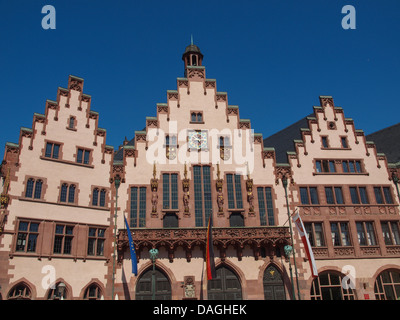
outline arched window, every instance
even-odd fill
[[[29,178],[27,181],[25,193],[25,197],[29,198],[40,199],[41,197],[42,188],[43,182],[41,179],[36,180],[32,178]]]
[[[192,65],[194,66],[197,66],[197,56],[196,55],[192,55],[192,63],[193,61]]]
[[[400,300],[400,272],[397,270],[386,270],[379,274],[375,281],[374,291],[376,300]]]
[[[26,190],[25,195],[25,197],[32,198],[33,191],[34,185],[35,180],[31,178],[29,178],[27,182]]]
[[[153,270],[151,269],[147,270],[140,278],[137,283],[136,288],[136,300],[151,300],[153,295],[153,288],[152,284],[153,278],[155,282],[155,300],[171,300],[171,285],[169,280],[165,274],[156,268],[154,272],[154,277],[153,276]]]
[[[68,201],[68,203],[75,203],[75,191],[76,187],[74,184],[68,185],[67,183],[63,183],[61,187],[60,198],[60,202],[67,202],[67,199]],[[67,198],[68,196],[68,199]]]
[[[202,113],[197,113],[197,122],[203,122]]]
[[[103,188],[100,192],[100,206],[103,207],[105,206],[106,190],[104,189]]]
[[[70,203],[74,203],[75,201],[75,184],[74,186],[73,184],[69,186],[68,201]]]
[[[92,204],[93,206],[97,206],[98,204],[99,189],[97,188],[96,187],[93,191],[93,195]]]
[[[8,299],[11,300],[30,300],[31,298],[31,292],[28,286],[23,283],[18,283],[20,284],[15,285],[10,291],[8,295]]]
[[[72,115],[69,119],[69,126],[68,124],[69,129],[74,129],[75,127],[75,119]]]
[[[92,284],[85,290],[84,297],[85,300],[100,300],[102,296],[102,291],[98,284],[93,283],[95,284]]]
[[[351,285],[348,285],[346,290],[345,286],[342,286],[342,282],[343,278],[341,274],[335,272],[329,271],[321,273],[318,277],[313,280],[311,288],[311,300],[355,300],[355,295]]]
[[[241,285],[239,279],[235,273],[229,268],[225,266],[221,266],[216,269],[216,278],[208,281],[208,300],[242,300],[242,292]]]
[[[61,188],[60,201],[62,202],[66,202],[67,196],[68,184],[64,183],[65,184],[62,184]]]
[[[191,113],[191,122],[196,122],[197,118],[196,113],[192,112],[194,113]]]
[[[36,199],[40,199],[41,198],[42,186],[43,183],[42,180],[37,180],[35,186],[34,198]]]

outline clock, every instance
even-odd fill
[[[208,138],[207,131],[202,131],[198,130],[200,131],[189,131],[188,133],[188,137],[189,149],[194,150],[203,150],[208,149]]]

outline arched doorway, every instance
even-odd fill
[[[229,268],[225,266],[222,266],[216,269],[216,278],[208,281],[208,300],[242,300],[242,294],[241,285],[239,279],[235,273]]]
[[[141,276],[136,285],[136,300],[151,300],[153,295],[152,282],[152,278],[153,270],[149,269]],[[171,300],[171,285],[169,280],[165,274],[159,270],[155,268],[155,300]]]
[[[375,281],[374,290],[376,300],[400,300],[400,272],[397,270],[385,270],[378,275]]]
[[[265,269],[263,278],[264,296],[264,300],[286,300],[284,284],[283,280],[282,275],[276,267],[272,265]]]

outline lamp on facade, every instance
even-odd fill
[[[293,250],[293,247],[289,245],[285,245],[287,246],[284,246],[284,250],[285,254],[288,258],[289,262],[289,268],[291,280],[292,288],[292,292],[293,292],[292,296],[292,300],[296,300],[295,297],[295,292],[293,279],[292,268],[290,260],[290,256]]]
[[[114,296],[115,284],[115,272],[116,258],[117,238],[117,221],[118,195],[118,191],[121,181],[119,176],[115,176],[114,182],[116,190],[115,213],[114,218],[114,248],[113,267],[113,272],[112,281],[113,279],[112,286],[112,300],[116,299],[115,298]]]
[[[291,243],[294,244],[293,237],[293,232],[291,222],[291,218],[288,199],[287,188],[288,183],[286,175],[283,175],[282,179],[282,183],[285,191],[285,196],[287,208],[288,219],[290,231],[291,239]],[[297,286],[299,301],[300,299],[300,293],[298,279],[298,274],[297,270],[295,254],[295,250],[290,246],[292,250],[289,252],[293,252],[293,256],[295,269]],[[293,278],[292,280],[293,298],[295,301],[295,294],[294,289]],[[291,278],[292,277],[291,266],[291,264],[289,264],[291,274]],[[289,259],[289,263],[290,263],[290,258],[288,255]],[[284,247],[286,253],[286,246],[285,248]]]
[[[57,292],[56,296],[59,297],[60,300],[63,300],[64,299],[64,295],[66,287],[65,283],[61,282],[60,282],[57,287]]]
[[[155,262],[158,256],[158,249],[154,248],[153,248],[149,250],[151,261],[152,259],[152,268],[153,266],[152,273],[152,300],[155,300]]]

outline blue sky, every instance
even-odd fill
[[[207,78],[217,78],[217,91],[227,91],[229,104],[239,105],[241,118],[251,118],[253,129],[267,137],[311,113],[313,105],[319,105],[319,95],[332,95],[336,105],[344,108],[345,116],[353,118],[357,129],[363,129],[367,134],[399,122],[400,54],[400,1],[342,0],[228,1],[219,0],[211,1],[151,1],[34,0],[0,0],[0,96],[1,118],[0,144],[2,152],[7,141],[18,142],[20,127],[32,127],[33,112],[44,113],[46,99],[56,100],[57,87],[67,87],[68,75],[72,74],[84,78],[84,93],[92,95],[92,109],[100,113],[99,126],[107,129],[107,144],[117,147],[125,138],[132,139],[135,130],[141,130],[145,125],[145,116],[156,116],[156,103],[166,103],[166,91],[176,89],[176,78],[183,76],[182,52],[189,43],[191,34],[204,55]],[[41,26],[43,5],[54,5],[56,12],[56,30],[44,30]],[[344,30],[340,24],[344,16],[341,12],[343,5],[353,5],[356,10],[356,30]]]

